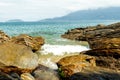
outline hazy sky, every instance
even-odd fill
[[[120,6],[120,0],[0,0],[0,21],[5,21],[11,19],[21,19],[27,21],[33,21],[42,19],[47,18],[51,18],[65,15],[71,12],[79,10],[90,9],[105,7],[107,7]]]

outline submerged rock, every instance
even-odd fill
[[[27,46],[31,48],[33,52],[38,51],[40,48],[41,50],[41,47],[44,43],[44,39],[41,37],[33,37],[25,34],[21,34],[21,35],[14,37],[12,37],[11,42],[13,42],[17,44],[22,44]]]
[[[22,73],[27,72],[31,72],[31,70],[35,69],[38,65],[38,58],[37,54],[34,54],[31,50],[31,49],[23,45],[16,44],[14,43],[7,42],[5,43],[0,44],[0,70],[7,73],[11,72]]]

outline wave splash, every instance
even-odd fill
[[[77,45],[54,45],[46,44],[44,45],[43,45],[40,51],[41,54],[47,54],[60,55],[68,54],[73,53],[78,53],[84,51],[89,50],[89,48],[85,46]]]

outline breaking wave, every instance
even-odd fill
[[[43,45],[40,51],[41,54],[47,54],[60,55],[68,54],[73,53],[79,53],[79,52],[88,50],[90,49],[86,46],[76,45],[54,45],[46,44],[44,45]]]

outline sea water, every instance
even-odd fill
[[[82,51],[88,50],[89,48],[89,46],[84,44],[83,42],[77,41],[73,41],[61,38],[61,35],[65,33],[68,30],[76,28],[81,28],[89,26],[93,26],[99,24],[104,24],[106,25],[111,24],[116,22],[120,22],[117,20],[116,21],[110,20],[86,20],[82,21],[63,21],[41,22],[1,22],[0,25],[0,30],[4,31],[6,33],[10,36],[16,36],[20,34],[27,34],[33,36],[41,36],[45,39],[45,43],[42,47],[40,51],[38,51],[38,54],[40,54],[39,59],[39,63],[49,67],[53,69],[57,69],[57,65],[54,63],[56,62],[63,57],[70,55],[73,55],[78,54]],[[66,55],[67,54],[69,55]]]
[[[73,41],[61,38],[61,35],[65,33],[66,31],[71,29],[83,27],[92,26],[99,24],[106,24],[104,25],[111,24],[116,22],[120,22],[117,20],[112,21],[114,20],[82,20],[80,21],[55,21],[49,22],[51,21],[43,22],[1,22],[0,25],[0,30],[4,31],[6,33],[10,36],[16,36],[20,34],[27,34],[33,36],[41,36],[45,39],[45,43],[42,48],[41,53],[42,54],[47,54],[51,53],[55,55],[63,55],[65,53],[69,53],[67,54],[71,53],[80,52],[86,50],[90,49],[89,48],[89,46],[85,46],[81,44],[83,42]]]

